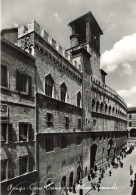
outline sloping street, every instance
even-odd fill
[[[121,160],[123,163],[123,168],[119,167],[117,169],[110,167],[111,168],[107,170],[106,171],[100,185],[100,192],[96,187],[96,190],[92,190],[91,187],[91,182],[98,182],[99,172],[98,170],[97,172],[97,177],[90,181],[89,182],[86,176],[82,181],[83,181],[83,194],[86,195],[95,195],[99,194],[100,195],[122,195],[131,195],[132,191],[133,188],[130,185],[130,180],[133,179],[134,181],[134,175],[136,172],[136,147],[132,152],[132,153],[127,155],[123,160]],[[76,194],[79,194],[79,189],[80,189],[79,185],[76,185]],[[130,165],[131,165],[133,170],[133,174],[131,176],[130,173]],[[111,170],[112,173],[110,177],[109,175],[109,170]],[[70,194],[72,194],[71,192]]]

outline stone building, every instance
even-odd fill
[[[4,120],[4,125],[8,119],[8,124],[12,123],[13,129],[17,137],[11,145],[2,141],[2,151],[7,157],[0,162],[8,161],[8,153],[16,165],[15,174],[10,181],[8,177],[4,178],[2,182],[3,188],[8,184],[12,182],[14,186],[19,184],[13,183],[15,178],[19,178],[19,182],[28,181],[23,186],[33,183],[35,184],[35,193],[43,195],[47,194],[58,195],[66,192],[61,187],[70,187],[81,178],[87,175],[92,167],[96,164],[100,166],[105,163],[120,152],[124,144],[126,144],[127,126],[127,105],[119,95],[105,84],[105,77],[107,74],[104,70],[100,69],[100,37],[103,33],[97,22],[91,12],[86,14],[69,23],[73,34],[70,36],[71,44],[71,48],[64,50],[45,30],[41,30],[39,24],[34,20],[16,29],[5,30],[2,35],[2,65],[3,69],[2,78],[5,86],[2,86],[2,97],[3,111],[7,108],[8,112],[7,116],[2,116]],[[26,157],[32,156],[33,162],[33,169],[27,169],[20,175],[18,172],[21,162],[17,163],[17,159],[20,159],[21,153]],[[51,190],[47,189],[48,186],[52,187],[61,188],[56,190]],[[30,161],[25,160],[27,167],[31,167]],[[6,167],[8,172],[8,165],[2,165],[2,171]],[[22,139],[19,134],[22,131],[25,132]],[[30,140],[30,136],[34,135],[34,139]],[[20,124],[23,124],[23,130],[21,130]],[[30,175],[35,173],[34,177]],[[5,84],[8,81],[9,85]],[[6,128],[3,124],[3,129]],[[4,78],[11,78],[7,80]]]
[[[134,143],[136,140],[136,107],[130,107],[128,108],[127,117],[127,123],[128,135],[129,141],[130,139],[132,143],[134,139]]]
[[[35,58],[21,49],[14,44],[17,42],[17,29],[6,29],[2,31],[1,50],[2,59],[1,60],[1,184],[2,194],[7,194],[7,190],[8,188],[10,193],[12,187],[18,187],[23,185],[26,188],[32,183],[36,181],[37,175],[35,157],[35,139],[36,141],[35,132],[36,121],[35,118],[35,90],[35,75],[36,73]],[[18,193],[17,189],[16,191],[17,195]]]

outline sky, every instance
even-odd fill
[[[67,23],[81,16],[90,11],[92,12],[97,21],[104,33],[101,37],[101,68],[105,70],[108,74],[106,77],[106,84],[117,92],[126,102],[129,107],[136,106],[136,0],[1,0],[1,13],[2,17],[1,24],[1,28],[7,28],[16,27],[28,22],[33,19],[35,19],[45,31],[59,43],[63,48],[68,49],[70,46],[70,42],[69,37],[71,34],[71,30]]]

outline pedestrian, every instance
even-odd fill
[[[90,175],[89,173],[88,175],[88,181],[90,181],[91,180]]]
[[[73,186],[73,193],[76,193],[75,184]]]
[[[83,190],[84,189],[80,188],[79,193],[79,195],[83,195]]]
[[[95,173],[97,170],[97,165],[95,163],[94,168]]]
[[[99,177],[98,181],[99,179],[99,183],[101,183],[101,177]]]
[[[101,173],[101,166],[99,169]]]
[[[110,169],[110,162],[108,162],[108,166]]]
[[[102,172],[101,174],[101,178],[105,177],[104,176]]]
[[[110,169],[109,174],[110,177],[112,173]]]
[[[130,173],[131,176],[133,174],[133,170],[131,168]]]
[[[92,179],[94,179],[94,172],[92,172]]]
[[[80,186],[82,185],[82,180],[81,178],[79,182]]]
[[[94,181],[93,187],[95,191],[96,189],[96,183]]]
[[[100,184],[98,182],[97,185],[98,191],[100,191]]]
[[[133,180],[131,178],[130,183],[131,188],[133,185]]]

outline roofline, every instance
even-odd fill
[[[103,69],[101,69],[99,70],[105,74],[105,76],[108,75]]]
[[[68,24],[68,26],[70,26],[75,22],[82,18],[86,17],[87,15],[93,18],[93,19],[96,23],[98,27],[101,34],[102,36],[103,32],[100,27],[98,23],[93,15],[91,11],[90,11],[85,14],[75,19]]]
[[[13,31],[18,32],[18,28],[5,28],[7,29],[2,29],[1,32],[1,36],[3,36],[3,33],[4,35],[7,31],[11,31],[15,32]]]
[[[132,111],[136,112],[136,107],[128,107],[128,112],[134,112]]]
[[[12,43],[3,38],[1,40],[1,46],[2,48],[2,43],[8,44],[7,45],[15,50],[17,50],[19,53],[24,55],[34,61],[35,61],[36,58],[30,54],[20,48]],[[34,66],[36,67],[35,64]]]

